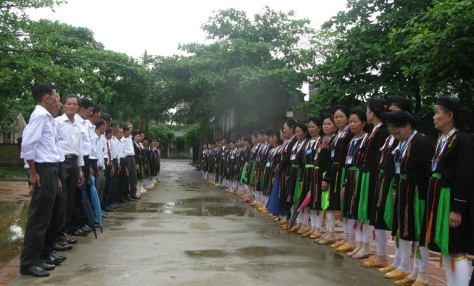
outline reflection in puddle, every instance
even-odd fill
[[[173,201],[174,202],[161,203],[137,202],[129,204],[123,204],[116,212],[135,213],[151,213],[174,214],[193,216],[227,216],[231,215],[236,216],[246,216],[251,217],[255,216],[255,212],[250,208],[243,204],[236,205],[237,200],[223,197],[204,197],[200,198],[196,198]]]
[[[29,201],[22,201],[20,202],[0,202],[0,265],[8,261],[20,253],[22,247],[25,228],[27,220]]]
[[[191,257],[200,258],[198,257],[210,258],[215,257],[213,258],[219,257],[223,257],[227,255],[224,251],[215,249],[211,249],[209,250],[205,250],[189,251],[185,251],[186,254]]]

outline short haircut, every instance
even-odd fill
[[[124,124],[126,125],[122,126],[123,131],[126,132],[124,131],[129,131],[130,129],[128,125],[129,124]]]
[[[111,121],[111,117],[108,113],[104,113],[102,114],[101,114],[100,118],[104,119],[104,121],[109,122]]]
[[[106,129],[105,134],[106,135],[112,132],[112,130],[110,127]]]
[[[44,96],[47,95],[52,95],[54,90],[56,89],[54,85],[50,83],[38,83],[38,84],[34,86],[32,91],[35,102],[37,103],[41,102]]]
[[[117,121],[112,121],[110,125],[111,127],[115,127],[115,126],[119,127],[119,125]]]
[[[67,99],[71,98],[75,98],[77,101],[79,105],[79,103],[80,101],[78,96],[75,94],[69,94],[65,97],[64,98],[62,102],[62,104],[65,104],[67,100]]]
[[[87,109],[94,106],[94,104],[90,99],[86,98],[81,98],[79,102],[79,106],[82,108]]]
[[[100,105],[96,104],[93,104],[93,114],[95,114],[101,111]]]
[[[98,129],[102,126],[105,125],[105,121],[102,119],[100,119],[95,123],[96,129]]]

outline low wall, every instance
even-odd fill
[[[22,166],[23,162],[20,158],[21,147],[16,144],[0,144],[0,165],[3,166],[14,166],[12,165]]]

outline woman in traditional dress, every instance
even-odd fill
[[[265,166],[264,173],[264,177],[262,185],[263,194],[266,199],[265,209],[269,212],[268,216],[272,218],[278,218],[274,216],[275,209],[272,205],[272,210],[268,210],[268,207],[271,206],[270,202],[270,198],[274,182],[275,174],[274,170],[278,162],[278,156],[277,152],[283,142],[280,138],[280,133],[277,129],[276,131],[272,131],[269,137],[269,151]]]
[[[305,165],[304,182],[301,195],[301,200],[305,199],[309,191],[310,200],[308,206],[309,215],[311,220],[311,229],[302,234],[305,237],[309,237],[313,239],[317,239],[321,237],[321,227],[324,214],[321,204],[321,194],[322,196],[321,185],[323,176],[329,164],[330,155],[328,150],[322,148],[323,143],[322,130],[322,120],[316,117],[310,117],[308,120],[308,131],[311,138],[307,145],[305,153]]]
[[[404,280],[410,273],[410,263],[411,245],[413,241],[416,250],[415,266],[418,270],[418,274],[414,272],[411,277],[416,276],[417,283],[427,283],[426,269],[428,264],[429,252],[425,247],[418,247],[418,243],[420,236],[422,223],[424,218],[428,184],[430,176],[430,165],[433,154],[433,149],[426,137],[418,132],[416,127],[418,123],[411,113],[404,111],[393,111],[386,114],[386,123],[389,131],[400,143],[394,151],[395,167],[395,172],[396,176],[393,187],[394,191],[394,196],[398,196],[397,215],[393,227],[397,234],[397,239],[400,249],[401,261],[399,267],[385,274],[385,278],[402,279],[398,283],[404,284]]]
[[[349,242],[348,244],[352,249],[342,247],[335,249],[339,252],[349,251],[348,255],[351,256],[355,255],[362,247],[362,238],[363,226],[358,220],[358,216],[361,182],[361,169],[363,165],[363,147],[368,136],[366,132],[367,126],[367,120],[365,112],[360,109],[352,109],[350,113],[349,122],[349,128],[354,135],[349,144],[345,162],[345,170],[343,178],[342,176],[343,185],[341,193],[341,198],[343,201],[343,205],[341,206],[343,219],[348,221],[349,233]],[[354,235],[356,240],[356,244],[353,244]]]
[[[378,156],[378,174],[377,185],[372,201],[372,208],[370,220],[370,224],[375,227],[377,254],[373,257],[362,261],[363,266],[371,268],[380,268],[378,272],[385,273],[390,272],[399,266],[400,262],[400,253],[398,244],[395,244],[395,259],[393,263],[388,266],[387,251],[387,231],[391,231],[394,214],[393,186],[395,170],[395,164],[392,152],[398,145],[398,140],[390,134],[385,140]],[[403,110],[411,112],[411,103],[408,99],[399,97],[390,97],[386,102],[390,111],[397,110]],[[373,113],[382,113],[379,111]]]
[[[470,229],[469,206],[468,202],[470,193],[472,193],[472,183],[474,162],[473,143],[471,136],[463,131],[467,114],[467,108],[451,97],[439,97],[434,108],[435,114],[433,118],[434,122],[434,127],[442,133],[438,140],[431,166],[432,175],[430,179],[428,190],[427,211],[421,237],[420,244],[433,251],[442,253],[448,285],[467,286],[469,282],[469,267],[466,253],[471,252],[474,242]]]
[[[330,154],[331,150],[331,145],[335,137],[335,135],[338,130],[334,122],[334,120],[331,114],[327,114],[323,122],[323,128],[324,136],[318,151],[319,153],[318,157],[315,156],[315,165],[320,167],[321,170],[324,167],[321,165],[326,165],[326,171],[321,173],[322,174],[320,191],[319,196],[321,199],[321,209],[325,211],[326,215],[326,234],[318,239],[315,239],[314,243],[315,242],[322,245],[330,245],[336,243],[335,228],[335,214],[333,210],[328,210],[329,202],[329,191],[327,188],[324,192],[322,189],[323,179],[325,177],[325,173],[331,166],[331,158]]]
[[[281,153],[281,159],[275,169],[275,172],[281,175],[281,181],[279,193],[279,199],[285,203],[286,219],[279,220],[283,230],[287,230],[288,226],[287,221],[290,217],[291,214],[289,208],[287,207],[288,191],[290,180],[290,170],[291,164],[290,160],[291,154],[293,147],[297,140],[295,134],[296,121],[291,118],[286,120],[283,126],[283,131],[284,135],[287,140],[282,146]]]
[[[321,187],[323,191],[329,190],[329,205],[326,211],[336,211],[341,210],[341,203],[340,194],[343,174],[345,170],[344,166],[349,143],[354,135],[350,132],[348,123],[349,121],[350,110],[344,106],[336,106],[333,115],[334,121],[338,131],[331,145],[331,160],[330,167],[326,173]],[[341,250],[348,251],[352,251],[355,243],[353,236],[349,243],[349,229],[347,221],[343,219],[342,223],[344,232],[343,240],[337,242],[331,245],[331,247],[336,248],[344,246]]]
[[[362,150],[362,164],[360,177],[361,183],[358,195],[358,221],[362,224],[358,230],[362,230],[362,244],[358,251],[351,256],[355,259],[367,259],[370,254],[370,249],[369,245],[372,234],[372,227],[369,223],[373,208],[372,203],[376,187],[376,183],[378,176],[378,166],[381,149],[388,135],[388,131],[382,121],[381,116],[386,112],[387,108],[386,99],[374,98],[368,101],[366,112],[367,124],[374,126],[363,143]],[[379,234],[386,237],[386,231],[382,231],[383,234]]]

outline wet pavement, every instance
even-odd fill
[[[125,204],[114,212],[104,221],[104,233],[98,232],[98,240],[92,234],[87,237],[74,237],[80,241],[72,250],[60,254],[69,258],[46,278],[36,278],[19,275],[10,285],[64,284],[71,285],[181,285],[273,285],[296,284],[325,285],[393,285],[393,281],[385,279],[378,271],[361,267],[360,262],[339,254],[329,247],[316,244],[310,239],[281,231],[278,225],[252,207],[242,203],[240,198],[200,180],[200,173],[185,160],[163,160],[161,183],[144,195],[142,200]],[[22,191],[8,195],[9,201],[0,204],[0,220],[1,240],[0,265],[4,280],[0,279],[0,285],[12,280],[18,273],[18,256],[21,246],[28,203],[25,199],[27,191],[24,186]],[[444,270],[430,266],[429,273],[440,277]],[[444,282],[444,274],[440,280],[430,275],[431,286]],[[0,183],[0,200],[4,201],[3,196],[4,184]],[[436,256],[430,264],[436,264]]]

